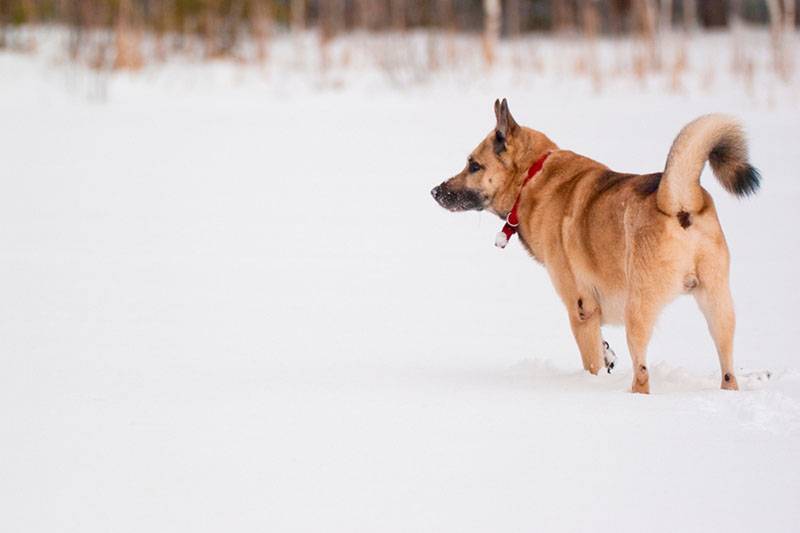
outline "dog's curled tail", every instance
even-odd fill
[[[699,117],[684,127],[674,141],[668,156],[664,173],[657,192],[657,206],[663,212],[670,215],[697,212],[704,207],[703,195],[699,183],[699,178],[706,161],[708,160],[715,175],[725,189],[738,197],[755,193],[760,184],[760,175],[757,169],[749,164],[746,139],[742,128],[738,121],[731,117],[719,114],[710,114]]]

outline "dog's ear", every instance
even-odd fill
[[[508,107],[507,100],[504,98],[501,103],[499,99],[495,101],[494,108],[496,119],[496,123],[494,145],[494,150],[497,155],[505,150],[507,139],[514,134],[518,127],[516,122],[510,112]]]

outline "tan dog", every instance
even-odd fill
[[[672,145],[664,172],[644,175],[620,174],[589,158],[561,149],[541,132],[516,125],[505,100],[495,102],[496,128],[471,152],[465,169],[431,191],[438,204],[452,211],[487,209],[505,219],[512,213],[518,218],[519,239],[536,260],[543,263],[568,311],[570,324],[581,353],[584,368],[594,374],[611,363],[604,355],[601,324],[624,324],[633,365],[632,392],[649,393],[649,376],[646,364],[646,350],[656,320],[663,307],[680,294],[692,293],[704,314],[719,355],[723,389],[738,389],[732,358],[735,317],[729,286],[729,253],[711,196],[698,183],[706,159],[724,188],[739,197],[757,191],[760,175],[747,161],[747,146],[742,130],[736,121],[723,115],[704,115],[684,127]],[[537,170],[541,167],[528,183],[526,174]]]

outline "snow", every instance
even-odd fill
[[[507,68],[469,85],[447,73],[414,87],[398,87],[369,72],[352,74],[352,85],[307,87],[236,65],[179,63],[103,78],[42,55],[24,55],[0,53],[1,160],[0,211],[0,531],[365,531],[794,531],[800,514],[800,380],[797,271],[800,152],[796,149],[800,111],[798,86],[760,77],[753,94],[720,64],[708,89],[666,93],[659,82],[609,81],[602,91],[549,74],[515,79]],[[460,169],[469,151],[493,125],[492,101],[506,95],[517,121],[543,130],[560,144],[625,171],[658,171],[679,128],[700,114],[718,110],[739,116],[750,134],[751,158],[765,179],[759,195],[743,201],[730,197],[706,172],[702,182],[714,196],[732,254],[732,287],[738,315],[735,355],[742,392],[720,391],[717,358],[701,315],[690,298],[678,299],[663,315],[649,350],[652,396],[630,395],[630,362],[621,328],[604,331],[618,358],[614,374],[585,374],[564,313],[543,268],[530,261],[515,237],[503,251],[491,245],[503,222],[486,214],[447,213],[433,202],[428,190]]]

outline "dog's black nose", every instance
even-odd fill
[[[431,195],[432,195],[434,199],[438,199],[439,195],[440,195],[441,185],[434,187],[431,191]]]

